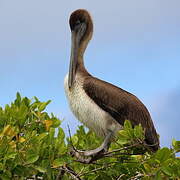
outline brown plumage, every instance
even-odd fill
[[[153,145],[149,147],[156,151],[159,147],[159,139],[155,129],[150,115],[147,109],[144,105],[137,97],[130,93],[124,90],[104,81],[100,80],[96,78],[87,76],[87,77],[84,82],[83,87],[88,96],[90,96],[97,105],[105,111],[109,113],[116,121],[122,125],[123,125],[125,120],[130,120],[133,126],[136,125],[141,124],[145,131],[145,140],[148,145]],[[111,96],[108,95],[111,94]]]
[[[88,43],[92,36],[93,29],[93,25],[92,20],[89,14],[86,10],[81,9],[72,13],[69,21],[72,34],[72,39],[71,58],[69,72],[65,79],[65,90],[69,103],[71,109],[75,116],[88,127],[93,130],[98,134],[107,137],[110,130],[115,135],[117,131],[122,128],[125,120],[130,120],[133,126],[136,125],[141,124],[145,131],[145,140],[152,150],[155,151],[159,148],[159,139],[154,126],[150,115],[147,109],[141,101],[137,97],[130,93],[109,83],[96,78],[90,75],[87,71],[84,66],[83,55]],[[105,138],[105,144],[107,145],[109,141],[109,138]]]

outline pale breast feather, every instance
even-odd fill
[[[74,84],[75,88],[72,88],[71,92],[68,88],[67,82],[67,75],[64,82],[64,83],[66,95],[68,100],[69,105],[73,113],[79,121],[81,121],[85,126],[94,131],[95,131],[96,134],[100,136],[104,136],[106,135],[108,130],[114,131],[115,132],[122,128],[108,113],[103,110],[87,95],[82,87],[82,83],[79,83],[82,81],[76,81]]]

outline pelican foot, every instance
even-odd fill
[[[103,142],[100,147],[97,148],[93,150],[89,150],[85,151],[77,150],[77,149],[73,147],[73,148],[70,153],[71,155],[72,156],[77,158],[77,161],[84,163],[87,163],[88,164],[101,158],[104,157],[104,153],[108,151],[110,144],[110,140],[112,136],[113,133],[110,131],[109,131]]]
[[[75,149],[72,149],[70,152],[70,154],[71,156],[76,158],[76,161],[86,164],[89,164],[103,157],[104,157],[104,152],[105,152],[107,151],[103,149],[99,151],[97,151],[98,148],[94,150],[84,151],[79,150]]]

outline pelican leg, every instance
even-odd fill
[[[109,148],[110,143],[110,139],[112,136],[112,132],[109,131],[103,142],[100,146],[100,147],[97,148],[93,150],[88,150],[83,152],[83,155],[86,156],[93,156],[101,152],[107,152]]]
[[[71,153],[71,155],[75,156],[78,160],[79,161],[85,163],[89,163],[96,160],[101,158],[102,156],[103,158],[103,153],[108,151],[109,147],[111,142],[110,142],[112,135],[113,137],[113,132],[111,131],[109,131],[103,142],[100,146],[100,147],[97,148],[93,150],[89,150],[83,151],[74,149]]]

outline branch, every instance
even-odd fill
[[[79,176],[83,176],[87,174],[93,173],[97,171],[102,170],[106,168],[113,167],[109,165],[110,166],[104,166],[99,168],[93,169],[93,170],[82,173],[79,174]]]
[[[69,125],[67,125],[68,127],[68,131],[70,140],[70,144],[73,150],[76,151],[76,149],[73,144],[72,139],[72,138]]]
[[[122,177],[126,175],[124,174],[122,174],[118,176],[117,179],[117,180],[121,180]]]
[[[62,180],[63,177],[65,173],[65,170],[62,168],[60,168],[59,171],[58,176],[57,174],[56,180]]]
[[[63,166],[59,168],[60,170],[60,171],[56,179],[57,180],[62,180],[62,178],[66,172],[67,173],[71,175],[69,176],[71,176],[73,180],[81,180],[80,176],[72,169],[66,165]]]
[[[94,156],[90,156],[86,157],[82,156],[80,152],[78,152],[74,147],[73,149],[70,153],[72,157],[73,156],[77,158],[78,159],[74,161],[86,164],[92,164],[93,162],[103,158],[109,157],[113,157],[119,155],[136,155],[138,154],[126,153],[115,153],[123,150],[126,150],[139,145],[139,142],[137,145],[137,143],[129,146],[128,146],[118,149],[108,152],[101,152]]]
[[[123,150],[132,149],[130,148],[135,147],[139,145],[139,143],[137,144],[138,143],[131,145],[117,149],[107,152],[103,153],[105,155],[114,154],[112,153],[118,152]]]

